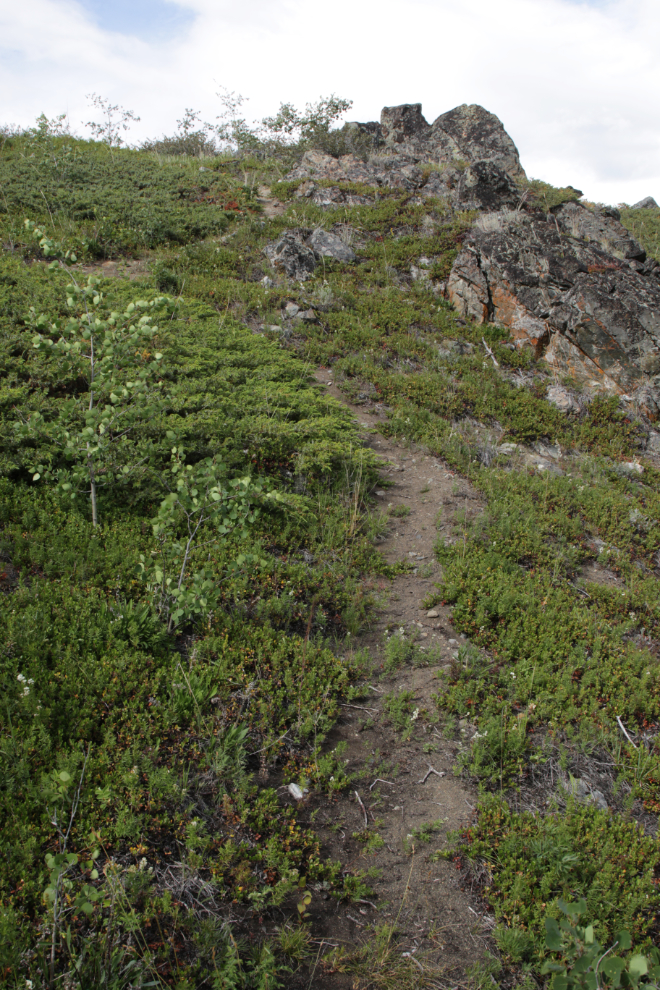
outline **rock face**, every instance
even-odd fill
[[[507,327],[517,346],[530,346],[560,372],[630,397],[652,418],[656,418],[660,404],[660,265],[646,260],[644,251],[620,224],[616,209],[592,211],[578,203],[565,203],[548,214],[505,211],[485,213],[479,217],[454,264],[447,285],[447,296],[461,314],[482,322],[493,321]]]

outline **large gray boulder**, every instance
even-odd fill
[[[634,209],[659,209],[658,205],[654,198],[650,196],[643,199],[635,204],[630,208]]]
[[[318,257],[326,257],[345,262],[354,262],[356,257],[354,251],[342,241],[340,237],[333,233],[321,229],[317,229],[313,231],[308,243]]]
[[[289,277],[298,281],[304,281],[313,273],[316,266],[316,259],[314,251],[303,243],[302,239],[292,231],[287,231],[277,242],[266,245],[263,251],[275,269],[283,272]]]
[[[434,122],[426,141],[428,147],[433,148],[437,161],[446,161],[449,154],[463,159],[472,164],[478,161],[492,162],[515,179],[525,179],[525,173],[520,162],[518,150],[497,116],[487,111],[481,106],[464,104],[438,117]]]
[[[353,262],[356,258],[354,251],[337,235],[319,228],[313,231],[302,229],[287,230],[278,241],[265,245],[263,252],[274,267],[296,281],[305,281],[314,272],[318,260],[325,257],[345,262]]]

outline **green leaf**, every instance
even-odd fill
[[[633,955],[629,962],[629,971],[631,976],[634,977],[640,978],[648,973],[648,963],[646,957],[640,954]]]
[[[632,947],[632,940],[629,932],[624,930],[617,933],[616,938],[619,947],[623,950],[630,950]]]
[[[546,918],[545,922],[546,938],[546,947],[552,951],[559,951],[562,946],[562,942],[561,933],[557,921],[552,918]]]

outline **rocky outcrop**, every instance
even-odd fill
[[[440,164],[490,162],[516,180],[525,177],[516,146],[497,117],[478,105],[462,105],[441,115],[430,125],[423,116],[421,104],[405,104],[400,106],[383,108],[380,123],[355,123],[347,125],[373,137],[376,147],[383,146],[397,153]]]
[[[455,208],[493,210],[517,206],[522,193],[515,183],[525,177],[516,147],[497,117],[478,106],[462,106],[440,116],[431,125],[422,116],[421,103],[383,108],[380,122],[348,124],[347,128],[369,136],[373,146],[372,154],[364,161],[351,154],[336,158],[317,150],[307,151],[299,165],[286,176],[287,180],[303,180],[295,195],[329,208],[371,201],[370,197],[339,189],[340,184],[358,184],[369,187],[395,189],[416,194],[421,198],[440,197]],[[327,187],[328,182],[337,183],[335,187]]]
[[[447,284],[447,296],[461,314],[482,322],[492,321],[507,327],[517,346],[530,346],[560,373],[601,386],[635,400],[651,418],[656,418],[660,404],[660,265],[646,260],[644,251],[620,223],[615,209],[590,210],[578,203],[566,203],[546,215],[519,211],[490,212],[479,217],[455,262]]]
[[[434,291],[444,291],[459,313],[480,323],[492,321],[507,328],[516,347],[530,347],[560,373],[621,395],[654,420],[660,413],[660,268],[624,228],[615,208],[590,208],[577,201],[565,202],[545,213],[526,186],[517,148],[497,117],[477,105],[461,105],[428,123],[419,103],[383,108],[380,121],[345,125],[372,150],[365,160],[351,154],[336,158],[319,151],[307,152],[298,166],[285,178],[301,180],[296,194],[330,209],[339,205],[375,202],[379,189],[395,189],[408,194],[415,203],[435,196],[454,210],[478,209],[480,215],[462,247],[446,283],[434,285]],[[276,246],[273,263],[303,279],[311,260],[290,261],[294,248]],[[577,411],[578,401],[558,394],[553,399],[566,411]],[[429,280],[422,261],[410,271],[414,281]],[[638,209],[656,209],[656,202],[650,196],[634,205]],[[303,238],[303,246],[316,257],[328,254]]]

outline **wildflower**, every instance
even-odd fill
[[[414,711],[410,717],[410,721],[413,722],[413,721],[418,720],[417,719],[419,715],[419,710],[418,708],[414,710]]]
[[[30,687],[35,684],[33,678],[26,678],[23,674],[19,674],[17,677],[18,682],[23,686],[22,695],[24,698],[30,694]]]

